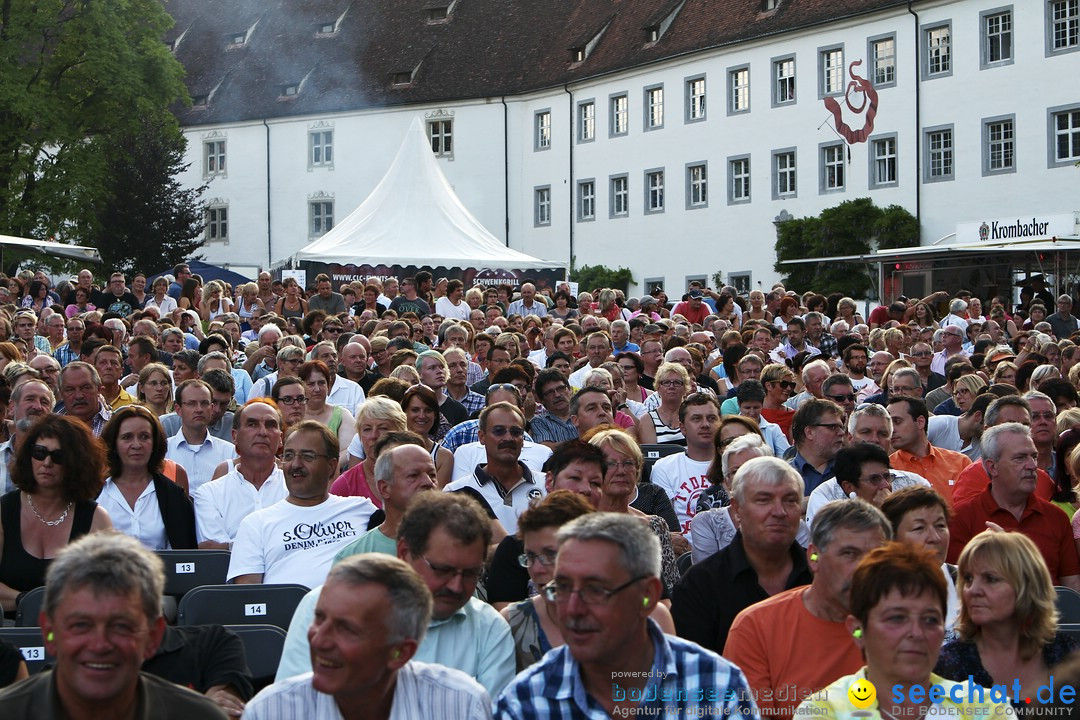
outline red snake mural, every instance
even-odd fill
[[[832,97],[824,98],[825,107],[832,113],[835,121],[836,130],[851,144],[865,142],[868,137],[873,130],[878,104],[878,94],[870,81],[855,74],[854,67],[862,64],[862,59],[850,63],[848,72],[851,79],[844,94],[844,101],[848,109],[857,115],[862,114],[865,110],[865,123],[861,130],[853,130],[844,120],[842,114],[842,109],[836,98]],[[852,94],[862,94],[862,103],[857,107],[852,103]]]

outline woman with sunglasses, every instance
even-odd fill
[[[789,442],[793,442],[791,434],[791,425],[795,412],[785,406],[786,401],[793,395],[797,384],[795,374],[785,365],[773,363],[763,367],[759,379],[766,391],[765,399],[762,404],[761,415],[767,420],[780,426]]]
[[[691,390],[691,380],[686,368],[677,363],[665,362],[656,371],[654,386],[661,401],[660,406],[639,417],[638,432],[638,439],[641,444],[676,443],[681,445],[685,444],[685,438],[682,432],[679,417],[679,409],[684,398]]]
[[[94,501],[101,488],[105,470],[103,446],[84,423],[68,416],[46,415],[21,434],[10,468],[12,482],[16,489],[0,497],[0,605],[6,613],[14,613],[19,595],[44,585],[46,572],[53,558],[70,542],[86,534],[112,528],[108,512]]]
[[[106,446],[109,476],[105,481],[98,500],[114,520],[115,529],[134,537],[150,550],[173,549],[193,549],[197,547],[194,510],[185,490],[163,474],[163,463],[167,447],[165,433],[156,416],[144,406],[130,405],[116,411],[102,433],[102,439]]]
[[[439,405],[435,392],[426,386],[417,384],[412,386],[406,391],[401,403],[407,422],[407,429],[419,435],[425,441],[425,447],[435,462],[437,486],[442,489],[451,481],[454,463],[454,456],[452,452],[436,444],[434,440],[439,430]]]

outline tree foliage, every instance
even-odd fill
[[[95,219],[94,209],[106,198],[113,138],[136,135],[145,118],[163,119],[172,103],[188,98],[182,81],[183,69],[161,41],[172,21],[158,0],[0,0],[0,137],[0,233],[66,241],[85,239]]]
[[[186,190],[175,178],[188,167],[184,162],[187,141],[171,119],[146,118],[135,133],[112,137],[111,152],[106,161],[108,172],[104,195],[87,238],[98,249],[107,268],[129,273],[139,270],[149,272],[172,266],[192,257],[193,252],[203,245],[204,207],[199,198],[206,186]]]
[[[590,291],[595,288],[604,288],[621,289],[625,293],[634,279],[630,270],[624,267],[614,270],[602,265],[590,266],[586,265],[579,268],[572,266],[569,275],[570,280],[577,282],[581,291]]]
[[[892,205],[884,209],[875,206],[869,198],[858,198],[824,210],[819,216],[795,219],[780,223],[776,248],[777,262],[774,269],[785,276],[781,280],[787,288],[801,291],[812,290],[824,294],[839,292],[855,298],[863,298],[874,285],[864,264],[847,262],[825,262],[782,265],[782,261],[795,259],[869,254],[876,248],[889,249],[919,245],[919,221],[901,206]]]

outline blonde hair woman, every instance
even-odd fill
[[[362,461],[350,455],[356,464],[336,479],[331,486],[330,491],[334,495],[367,497],[381,509],[383,501],[374,483],[374,447],[378,440],[388,432],[403,431],[407,430],[407,418],[400,404],[389,397],[376,396],[369,398],[359,407],[355,421],[355,428],[360,440],[365,456]]]

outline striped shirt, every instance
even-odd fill
[[[456,720],[484,720],[491,717],[489,696],[482,686],[466,674],[454,669],[413,660],[402,667],[397,674],[390,720],[429,720],[437,717],[452,718]],[[310,720],[336,720],[343,717],[333,696],[315,690],[312,685],[313,674],[309,672],[273,684],[258,693],[245,707],[244,718],[251,720],[280,720],[286,718],[306,718]]]
[[[649,635],[654,645],[654,658],[648,683],[641,693],[643,699],[638,705],[625,708],[636,716],[683,718],[713,716],[736,717],[759,717],[747,681],[741,670],[720,656],[693,643],[673,636],[665,636],[653,620],[648,620]],[[549,652],[541,661],[522,672],[497,698],[494,716],[499,720],[522,719],[536,720],[605,719],[609,717],[603,706],[587,693],[582,681],[581,668],[566,645]],[[636,695],[637,691],[623,687],[613,678],[611,695],[617,700]]]

